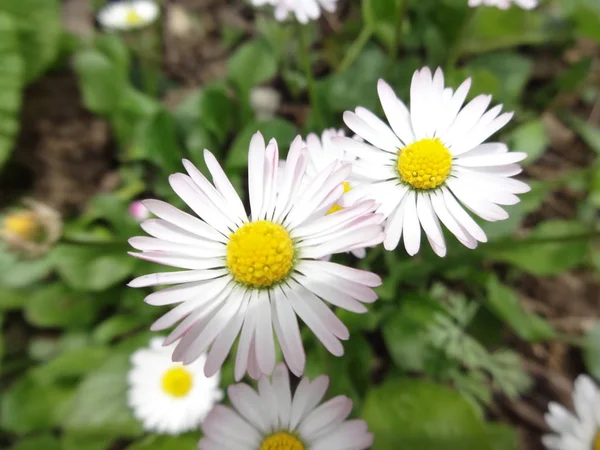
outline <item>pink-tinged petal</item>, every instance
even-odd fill
[[[347,396],[338,396],[322,404],[317,407],[303,420],[298,429],[299,435],[306,436],[309,441],[317,435],[326,433],[331,431],[345,420],[352,410],[352,402]]]
[[[194,245],[168,242],[160,239],[144,236],[137,236],[129,239],[128,241],[131,246],[137,250],[145,252],[167,252],[184,256],[207,258],[216,258],[226,256],[226,246],[218,242],[210,241],[199,242]]]
[[[465,206],[485,220],[492,221],[504,220],[508,218],[508,213],[497,205],[479,196],[472,189],[468,189],[454,178],[449,178],[446,182],[449,188],[452,192]]]
[[[230,442],[245,446],[245,448],[252,448],[259,445],[264,437],[237,413],[231,409],[222,405],[215,405],[213,409],[209,414],[202,424],[202,430],[204,435],[217,442]]]
[[[310,445],[311,450],[344,450],[348,449],[357,450],[364,450],[370,448],[373,442],[374,436],[368,432],[366,422],[358,419],[354,419],[341,424],[334,430],[326,435],[322,435]]]
[[[383,79],[379,79],[377,87],[380,102],[389,123],[396,134],[402,142],[403,146],[407,146],[415,140],[410,117],[410,112],[403,102],[398,98],[393,90]]]
[[[128,287],[136,288],[172,284],[187,283],[214,279],[226,275],[229,271],[226,269],[215,269],[211,270],[191,270],[171,272],[155,273],[138,277],[128,283]]]
[[[463,226],[467,232],[480,242],[487,242],[487,237],[483,230],[463,208],[458,202],[448,188],[443,188],[442,190],[445,204],[448,210],[461,226]]]
[[[227,390],[229,399],[232,405],[235,409],[246,421],[252,425],[264,435],[269,432],[269,424],[267,412],[260,398],[252,388],[246,384],[240,383],[241,384],[230,385]]]
[[[299,267],[308,267],[331,274],[332,276],[341,278],[345,280],[353,281],[370,287],[376,287],[382,285],[382,280],[377,274],[370,272],[345,266],[336,263],[321,261],[302,260]]]
[[[283,363],[279,363],[275,368],[272,380],[273,387],[276,393],[277,399],[278,401],[277,410],[279,414],[279,423],[282,428],[288,428],[290,419],[292,398],[291,393],[289,378],[287,367]]]
[[[251,298],[248,306],[246,315],[242,330],[238,344],[238,348],[236,356],[234,374],[236,381],[240,380],[246,372],[248,364],[248,359],[250,351],[250,346],[254,335],[257,318],[257,309]]]
[[[365,108],[358,106],[360,107],[355,108],[355,113],[377,132],[383,140],[384,139],[390,145],[392,145],[397,149],[402,147],[402,143],[397,136],[387,124],[380,119],[374,114],[370,111]]]
[[[471,86],[471,78],[468,78],[459,86],[446,106],[444,114],[438,122],[437,136],[440,137],[444,136],[449,127],[453,124],[467,96]]]
[[[407,253],[413,257],[418,252],[420,247],[421,229],[418,218],[416,204],[416,194],[414,191],[410,190],[407,195],[405,200],[403,202],[403,225],[404,243]]]
[[[296,376],[301,376],[304,371],[306,361],[306,357],[303,345],[296,314],[291,306],[290,301],[282,290],[278,288],[275,291],[275,295],[273,303],[273,323],[284,358],[290,369]]]
[[[347,137],[335,137],[331,140],[336,146],[357,157],[378,164],[386,164],[393,160],[396,156],[396,154],[385,151],[366,143],[360,142],[355,139]]]
[[[404,209],[407,196],[408,188],[406,188],[402,191],[402,195],[399,200],[399,203],[387,219],[384,229],[385,237],[383,243],[384,248],[389,251],[392,251],[396,249],[400,241],[402,235],[404,219]]]
[[[315,408],[322,400],[326,392],[329,385],[329,377],[322,375],[310,382],[305,376],[300,382],[293,397],[291,413],[290,426],[290,430],[296,430],[300,424]]]
[[[265,142],[261,133],[257,131],[253,136],[250,143],[248,157],[248,185],[251,213],[252,221],[258,220],[263,203],[264,178]]]
[[[434,212],[429,195],[426,194],[417,195],[417,213],[420,223],[428,237],[436,244],[436,246],[445,248],[445,240],[441,226]]]
[[[343,119],[346,125],[354,132],[376,147],[391,153],[396,153],[400,144],[399,140],[396,138],[397,143],[394,141],[388,141],[383,137],[372,127],[364,120],[356,114],[347,110],[343,115]]]
[[[315,270],[311,270],[306,265],[297,269],[306,275],[296,274],[295,279],[308,289],[314,292],[320,297],[329,302],[329,297],[320,294],[334,291],[338,296],[341,294],[364,303],[371,303],[377,300],[378,296],[373,289],[351,280],[344,280],[322,271]],[[358,312],[365,311],[362,306]]]
[[[270,375],[273,371],[275,364],[275,346],[273,336],[273,330],[271,316],[271,307],[268,291],[259,291],[257,300],[258,304],[256,332],[255,341],[256,339],[256,353],[258,365],[263,374]]]
[[[491,101],[492,97],[491,95],[478,95],[465,106],[458,114],[455,120],[452,124],[449,129],[441,138],[448,146],[452,147],[464,139],[466,134],[470,132],[481,118],[485,112]]]
[[[248,366],[247,370],[248,374],[252,379],[257,380],[263,375],[259,367],[257,359],[256,350],[256,340],[253,336],[250,346],[248,358]]]
[[[198,293],[202,293],[202,298],[205,298],[217,295],[224,289],[231,280],[231,276],[225,276],[217,278],[182,284],[170,287],[151,293],[145,298],[145,302],[154,306],[160,306],[187,301],[199,297]]]
[[[275,139],[271,139],[265,151],[264,166],[264,181],[263,202],[261,210],[260,217],[271,221],[275,209],[278,183],[277,179],[278,177],[279,152],[277,143]]]
[[[209,243],[224,245],[221,239],[226,240],[226,238],[217,232],[219,239],[206,238],[192,233],[162,219],[148,219],[140,224],[141,228],[147,233],[152,236],[167,242],[194,245]],[[206,226],[208,225],[203,222],[199,222]]]
[[[283,172],[281,185],[278,193],[274,215],[274,221],[278,221],[287,214],[292,200],[295,200],[295,195],[303,179],[309,160],[306,149],[303,148],[302,138],[298,135],[291,144],[285,164]]]
[[[144,252],[142,253],[128,252],[128,254],[137,258],[151,262],[178,268],[198,270],[203,269],[211,269],[220,268],[224,266],[222,258],[198,258],[166,252]]]
[[[449,212],[444,202],[444,198],[442,193],[438,191],[433,193],[431,197],[432,206],[436,214],[440,220],[457,239],[467,247],[473,249],[477,247],[477,240],[472,236],[466,230]]]

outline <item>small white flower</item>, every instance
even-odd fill
[[[211,410],[215,403],[223,399],[223,393],[219,388],[220,372],[209,378],[204,376],[203,369],[206,359],[204,354],[192,364],[187,366],[171,361],[172,347],[163,347],[164,338],[152,338],[148,348],[139,349],[131,356],[132,368],[128,375],[128,404],[133,409],[135,417],[142,422],[145,430],[165,434],[177,434],[196,429]]]
[[[142,28],[151,24],[158,18],[160,11],[159,7],[155,1],[151,0],[121,0],[123,1],[112,2],[103,7],[98,13],[97,18],[101,26],[107,29],[124,31]]]
[[[297,376],[303,373],[306,359],[297,319],[301,318],[333,355],[341,356],[344,350],[340,340],[349,339],[349,330],[324,302],[358,313],[367,312],[366,303],[374,302],[377,296],[372,287],[380,285],[381,279],[375,274],[320,260],[324,256],[376,245],[383,240],[382,215],[372,214],[376,203],[372,200],[360,201],[332,214],[326,214],[343,194],[343,182],[352,173],[351,165],[332,163],[308,183],[304,183],[309,157],[300,136],[291,144],[284,170],[280,169],[278,144],[273,138],[267,146],[261,134],[256,132],[251,141],[248,157],[248,183],[250,212],[248,216],[241,200],[214,156],[206,150],[204,156],[213,184],[190,161],[183,161],[188,174],[174,174],[169,179],[172,188],[199,217],[195,217],[161,201],[149,200],[143,203],[158,218],[145,220],[140,226],[153,237],[134,237],[128,242],[141,252],[132,255],[152,262],[186,269],[182,271],[151,274],[134,279],[129,286],[141,287],[171,284],[176,285],[146,296],[146,302],[153,305],[180,304],[152,324],[152,330],[164,330],[180,322],[168,337],[166,343],[179,342],[173,354],[173,360],[190,363],[209,349],[204,373],[209,376],[218,370],[229,353],[236,339],[240,335],[235,365],[235,376],[239,381],[246,371],[256,380],[262,374],[270,375],[275,365],[274,331],[288,366]]]
[[[129,206],[128,210],[130,214],[136,221],[140,222],[150,217],[150,211],[144,206],[142,201],[137,200],[132,202]]]
[[[529,185],[511,178],[523,170],[517,163],[526,157],[525,153],[510,152],[504,143],[482,143],[507,123],[512,117],[512,113],[500,113],[502,105],[496,106],[486,112],[491,100],[491,95],[479,95],[463,107],[471,82],[469,78],[455,90],[444,86],[444,75],[439,68],[433,77],[428,67],[414,73],[411,85],[410,111],[395,94],[391,87],[380,79],[378,85],[379,98],[390,126],[365,108],[359,107],[353,112],[344,112],[344,121],[349,128],[371,144],[361,143],[349,138],[334,138],[336,142],[359,158],[353,165],[353,173],[371,181],[355,188],[344,197],[347,202],[365,197],[375,199],[379,205],[377,212],[386,216],[384,248],[394,250],[403,236],[405,249],[412,256],[420,250],[421,227],[434,251],[440,256],[446,255],[446,245],[440,221],[454,234],[461,243],[469,248],[475,248],[478,242],[486,242],[487,238],[484,232],[465,210],[464,206],[488,222],[508,219],[508,213],[498,205],[512,205],[520,202],[516,194],[530,191]]]
[[[305,24],[311,20],[315,20],[319,18],[321,14],[321,9],[330,12],[334,12],[337,6],[337,0],[252,0],[253,5],[258,6],[262,6],[268,4],[274,6],[275,10],[275,16],[277,20],[282,21],[286,19],[290,13],[293,13],[299,22]]]
[[[555,434],[543,436],[542,441],[547,450],[600,450],[600,392],[596,384],[587,375],[579,375],[574,384],[573,401],[575,409],[575,415],[560,404],[550,402],[548,407],[549,411],[545,415],[545,420]]]
[[[257,86],[252,89],[250,93],[250,104],[258,120],[266,120],[275,117],[276,113],[280,106],[281,102],[281,96],[279,92],[271,87]]]
[[[508,9],[512,3],[523,9],[531,9],[535,8],[538,4],[538,0],[468,0],[468,5],[471,7],[475,7],[483,5],[496,7],[500,9]]]
[[[369,433],[366,422],[358,419],[346,420],[352,409],[352,401],[344,396],[338,396],[324,403],[320,404],[328,387],[329,377],[322,375],[311,382],[304,376],[292,396],[287,369],[283,364],[278,364],[271,381],[264,376],[259,380],[258,393],[246,384],[231,385],[228,389],[228,397],[234,409],[219,405],[214,408],[202,425],[204,436],[198,445],[200,450],[363,450],[372,446],[373,435]]]

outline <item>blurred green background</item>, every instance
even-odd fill
[[[361,105],[382,114],[376,94],[376,80],[383,76],[406,102],[413,71],[421,66],[442,67],[451,87],[472,76],[471,97],[488,92],[516,116],[497,138],[526,153],[524,178],[534,188],[509,210],[508,221],[482,224],[491,241],[472,252],[449,238],[448,257],[440,259],[425,247],[417,257],[376,248],[362,261],[343,254],[336,259],[381,274],[380,299],[365,316],[338,311],[352,333],[343,358],[333,357],[306,332],[307,374],[331,376],[330,395],[345,394],[354,400],[354,415],[365,419],[376,436],[374,449],[538,450],[545,425],[542,417],[549,401],[568,401],[571,379],[583,370],[600,378],[600,240],[600,3],[596,0],[546,0],[536,10],[468,8],[465,0],[340,0],[337,11],[299,30],[312,48],[308,56],[317,94],[310,104],[297,24],[276,22],[269,9],[257,10],[241,0],[164,0],[160,20],[139,31],[103,33],[93,17],[104,2],[81,0],[0,0],[0,213],[4,218],[28,196],[54,208],[63,217],[62,237],[43,254],[27,258],[4,245],[0,249],[0,448],[15,450],[193,450],[201,432],[171,438],[145,433],[125,403],[130,352],[148,343],[150,323],[169,309],[144,304],[145,292],[124,286],[134,276],[157,271],[153,265],[128,257],[127,239],[142,231],[127,209],[134,199],[153,197],[184,207],[167,185],[168,174],[182,170],[180,158],[188,158],[204,171],[203,150],[207,147],[217,156],[240,193],[245,191],[248,142],[255,131],[277,138],[283,155],[295,135],[342,127],[342,111]],[[269,87],[280,95],[265,111],[256,103],[257,87]],[[234,382],[231,358],[223,368],[222,387]]]

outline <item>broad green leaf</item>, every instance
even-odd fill
[[[542,155],[549,145],[549,136],[541,120],[535,119],[521,125],[513,131],[511,138],[511,150],[520,152],[524,152],[528,155],[523,164],[528,165],[534,162]]]
[[[487,293],[487,297],[485,301],[486,306],[498,317],[509,325],[518,336],[527,341],[536,341],[550,339],[555,336],[555,331],[548,322],[536,314],[527,312],[522,308],[518,295],[510,288],[500,283],[495,276],[490,276],[486,285]]]
[[[86,291],[102,291],[126,279],[133,271],[137,261],[126,253],[127,249],[119,245],[115,246],[88,245],[62,244],[55,249],[56,266],[60,275],[66,283],[74,289]]]
[[[114,69],[118,72],[118,76],[126,80],[129,75],[130,59],[129,52],[124,42],[115,34],[105,34],[97,37],[95,41],[95,47],[107,57],[113,64]]]
[[[101,344],[105,344],[142,326],[147,325],[147,318],[143,316],[125,315],[119,315],[108,318],[97,326],[92,335],[94,340],[95,341]]]
[[[277,63],[275,56],[265,44],[258,40],[254,40],[241,45],[230,58],[228,62],[228,77],[237,87],[243,95],[247,95],[252,87],[271,79],[277,74]]]
[[[372,450],[413,450],[417,448],[421,450],[492,450],[484,426],[471,404],[456,392],[444,386],[423,380],[409,379],[394,379],[374,388],[368,393],[363,407],[362,414],[375,438]]]
[[[135,419],[126,402],[127,382],[127,374],[130,368],[129,354],[116,353],[101,367],[87,375],[78,387],[72,400],[65,410],[60,422],[67,431],[80,433],[103,434],[108,436],[137,437],[143,433],[141,426]]]
[[[48,429],[55,425],[60,409],[67,397],[66,392],[52,385],[42,385],[30,376],[26,376],[21,378],[7,389],[0,398],[0,428],[19,434],[24,434]]]
[[[600,42],[600,6],[596,0],[562,0],[562,6],[566,11],[570,18],[576,25],[576,29],[581,36],[593,39],[597,42]]]
[[[15,19],[2,11],[0,6],[0,101],[1,105],[0,112],[0,170],[8,159],[13,149],[15,137],[19,129],[19,114],[21,106],[21,93],[25,71],[23,58],[19,51],[19,38]]]
[[[78,328],[83,328],[89,326],[94,319],[99,306],[89,295],[81,292],[74,291],[65,285],[60,283],[52,284],[38,287],[32,295],[25,308],[25,316],[28,322],[38,327],[45,328],[59,327]]]
[[[114,436],[108,436],[100,434],[92,434],[68,432],[67,433],[63,433],[61,441],[61,450],[104,450],[111,449],[111,443],[115,440]]]
[[[554,275],[582,264],[588,253],[589,238],[586,237],[590,232],[582,223],[571,221],[552,220],[541,223],[529,234],[528,238],[520,241],[507,241],[489,248],[486,252],[489,257],[498,261],[506,262],[535,275]]]
[[[236,111],[224,85],[220,84],[213,84],[205,87],[200,95],[198,107],[199,109],[199,122],[210,132],[216,137],[219,144],[223,144],[233,126]]]
[[[518,450],[519,441],[517,432],[515,429],[504,424],[487,424],[485,431],[491,444],[491,450]]]
[[[11,447],[10,446],[10,450],[62,450],[60,443],[53,435],[46,435],[32,436],[24,438]]]
[[[8,289],[2,288],[2,293],[0,296],[0,312],[6,310],[19,309],[23,307],[31,294],[30,292],[23,290]]]
[[[62,30],[60,20],[60,2],[56,0],[5,0],[0,3],[0,13],[6,13],[13,18],[18,29],[18,36],[20,52],[24,62],[24,74],[26,82],[31,82],[40,76],[54,61],[58,53]]]
[[[567,122],[573,129],[583,140],[591,149],[600,154],[600,128],[596,127],[590,123],[587,122],[579,118],[573,114],[568,115],[564,118],[568,121]]]
[[[198,442],[200,439],[199,433],[189,433],[191,434],[180,436],[165,436],[151,435],[139,442],[132,444],[125,449],[127,450],[197,450],[198,446]]]
[[[19,256],[0,246],[0,286],[3,286],[17,289],[31,286],[34,283],[48,276],[52,270],[54,265],[54,259],[52,253],[48,254],[37,260],[28,260],[20,259]]]
[[[229,152],[224,166],[231,171],[240,171],[247,168],[249,143],[253,135],[259,130],[262,134],[266,143],[272,138],[276,138],[278,145],[280,158],[284,159],[290,144],[297,134],[297,130],[295,126],[289,122],[283,119],[276,118],[268,121],[251,122],[240,132],[233,143]]]
[[[102,365],[109,354],[109,350],[104,347],[88,347],[76,349],[66,351],[45,364],[32,370],[32,376],[36,378],[41,383],[53,383],[57,380],[71,379],[82,376]]]
[[[75,55],[75,68],[78,74],[79,85],[83,95],[83,100],[86,107],[94,113],[109,116],[115,113],[121,101],[127,85],[127,81],[119,67],[104,54],[100,51],[91,49],[81,51]]]
[[[593,327],[586,332],[583,350],[583,356],[587,371],[589,373],[596,378],[600,378],[600,322],[596,322]]]

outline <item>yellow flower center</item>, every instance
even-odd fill
[[[439,138],[426,138],[415,142],[400,150],[397,165],[398,171],[403,181],[407,183],[416,189],[423,190],[427,190],[436,188],[442,184],[449,176],[452,166],[452,156],[450,152],[444,145]]]
[[[305,450],[304,445],[293,435],[289,433],[285,432],[279,432],[270,436],[269,436],[263,441],[261,446],[259,450]]]
[[[162,388],[164,392],[174,397],[183,397],[187,395],[191,389],[193,384],[193,378],[191,373],[183,367],[177,366],[169,369],[165,372],[162,378]]]
[[[591,450],[600,450],[600,433],[599,431],[596,435],[595,440],[594,438],[593,449]]]
[[[134,9],[130,8],[127,12],[125,19],[125,22],[129,25],[138,25],[143,22],[143,19]]]
[[[285,278],[290,273],[293,264],[294,254],[293,242],[288,232],[282,226],[269,221],[258,221],[244,225],[231,235],[227,247],[227,266],[236,281],[255,288],[269,287]]]
[[[331,214],[338,211],[343,209],[343,207],[338,205],[337,203],[333,205],[327,213],[327,214]],[[351,187],[349,183],[344,181],[343,184],[344,190],[344,194],[350,191],[351,189]]]
[[[21,212],[12,214],[6,217],[3,224],[3,228],[5,232],[15,235],[24,240],[33,240],[39,231],[39,224],[34,213],[30,212]]]

